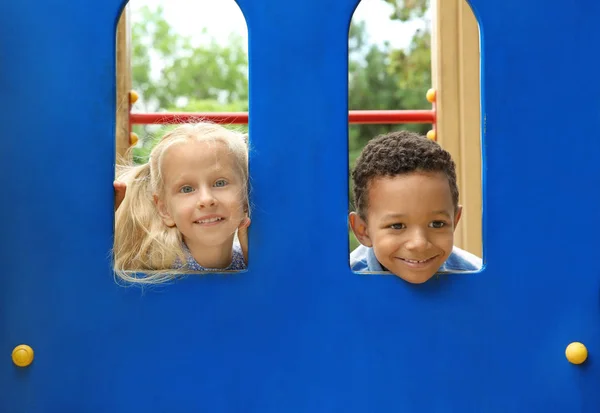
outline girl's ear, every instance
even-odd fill
[[[158,195],[154,194],[153,199],[160,217],[164,224],[168,227],[175,227],[175,223],[168,210],[164,201],[159,198]]]

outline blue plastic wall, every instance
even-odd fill
[[[347,30],[357,0],[239,0],[249,28],[251,169],[255,208],[250,237],[250,271],[234,276],[190,277],[173,285],[146,290],[116,286],[107,255],[112,243],[115,104],[115,29],[121,0],[13,0],[0,3],[0,169],[2,231],[0,247],[0,413],[357,412],[596,413],[600,407],[600,313],[599,296],[600,162],[600,83],[597,79],[600,3],[594,0],[474,0],[472,4],[482,30],[485,268],[480,274],[446,276],[421,286],[410,285],[393,276],[358,276],[349,271],[347,232]],[[565,360],[565,347],[572,341],[582,341],[591,353],[586,363],[577,367]],[[18,369],[10,360],[13,347],[24,342],[36,350],[34,363]]]

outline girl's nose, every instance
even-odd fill
[[[197,206],[199,209],[211,207],[216,205],[217,204],[217,200],[216,199],[210,190],[206,190],[202,191],[199,191],[199,194],[197,202]]]

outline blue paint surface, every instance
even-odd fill
[[[347,244],[347,31],[356,0],[239,0],[249,28],[251,168],[254,210],[250,239],[250,270],[235,276],[190,277],[173,285],[144,290],[116,286],[107,256],[112,243],[115,104],[115,30],[120,1],[21,0],[0,4],[0,123],[3,127],[0,186],[3,190],[0,287],[0,411],[9,413],[126,412],[487,412],[597,412],[600,403],[598,355],[600,344],[598,245],[600,177],[598,165],[600,118],[600,84],[596,76],[599,3],[591,0],[566,3],[555,0],[476,0],[471,3],[481,24],[484,134],[484,242],[486,267],[480,274],[448,276],[422,286],[409,285],[392,276],[358,276],[349,271]],[[9,359],[13,347],[24,342],[35,349],[35,361],[29,368],[17,369]],[[565,359],[564,350],[571,341],[583,341],[591,353],[585,365],[573,366]]]

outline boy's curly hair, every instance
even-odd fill
[[[362,218],[366,219],[368,192],[368,186],[373,179],[380,177],[389,177],[416,172],[442,172],[447,176],[449,183],[454,206],[458,206],[459,193],[456,180],[455,164],[451,157],[450,153],[445,150],[437,143],[425,137],[409,131],[398,131],[378,136],[368,142],[357,159],[355,168],[352,174],[354,190],[354,204],[356,211]]]

